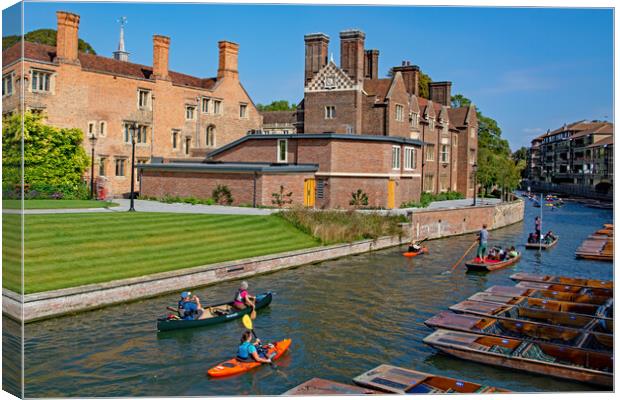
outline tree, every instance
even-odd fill
[[[279,101],[274,101],[268,105],[258,104],[256,106],[259,111],[295,111],[297,106],[293,103],[289,104],[288,100],[277,100]]]
[[[26,33],[23,39],[29,42],[44,44],[52,46],[56,46],[56,39],[57,31],[53,29],[39,29]],[[12,35],[3,37],[2,44],[2,49],[5,50],[21,40],[21,35]],[[78,50],[81,52],[91,54],[97,54],[90,44],[81,39],[78,39]]]
[[[518,162],[522,160],[526,161],[527,159],[527,155],[528,149],[524,146],[523,146],[517,150],[518,151],[513,152],[512,157],[515,162]]]
[[[42,122],[43,116],[26,112],[23,116],[23,135],[22,134],[22,116],[17,114],[3,118],[2,166],[3,176],[3,184],[15,185],[21,181],[20,176],[22,156],[22,149],[21,140],[23,136],[23,141],[24,183],[30,185],[40,184],[53,186],[72,187],[77,188],[82,182],[82,178],[90,160],[82,146],[84,134],[79,128],[58,128],[46,125]]]

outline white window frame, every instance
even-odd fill
[[[125,169],[126,159],[124,158],[116,158],[115,161],[115,177],[125,177],[125,173],[126,173]],[[119,165],[121,165],[120,169],[122,170],[122,174],[119,175],[118,173],[119,169]]]
[[[205,131],[205,146],[208,147],[216,147],[216,133],[215,126],[213,125],[208,125]],[[210,132],[212,137],[211,140],[211,144],[209,144],[209,134]]]
[[[405,121],[404,120],[404,108],[402,105],[398,104],[396,104],[395,107],[395,113],[396,113],[395,117],[396,121],[401,122]]]
[[[450,161],[450,146],[447,144],[441,144],[441,146],[440,159],[442,163],[449,163]]]
[[[143,110],[150,110],[151,108],[151,90],[147,89],[139,88],[137,90],[137,101],[138,109]],[[142,102],[143,98],[143,93],[144,95],[144,103]]]
[[[329,106],[325,106],[324,112],[324,119],[335,119],[336,113],[336,107],[332,105],[327,105]]]
[[[239,106],[239,118],[242,119],[247,119],[249,118],[248,111],[248,104],[246,103],[240,103]]]
[[[190,105],[186,105],[185,108],[185,120],[190,121],[195,120],[196,118],[196,106]],[[191,117],[187,117],[190,115],[191,112]]]
[[[221,100],[212,99],[213,105],[213,114],[218,115],[222,115],[223,113],[223,101]]]
[[[201,112],[205,114],[209,114],[210,113],[209,109],[210,109],[211,102],[211,98],[207,97],[202,97],[201,102]]]
[[[288,161],[288,140],[286,139],[278,139],[277,142],[277,162],[280,163],[287,163]],[[282,147],[281,149],[282,143],[284,146],[284,158],[281,157],[282,153]]]
[[[2,95],[3,97],[7,96],[11,96],[14,92],[15,88],[14,87],[14,74],[15,73],[11,72],[10,73],[4,74],[2,80]]]
[[[399,146],[392,146],[392,169],[395,170],[400,170],[401,164],[401,147]]]
[[[427,144],[426,147],[426,151],[425,149],[426,156],[425,154],[426,161],[435,161],[434,154],[435,156],[435,145],[433,144]]]
[[[419,117],[418,113],[413,112],[412,114],[411,112],[411,128],[418,128],[419,124]]]
[[[429,117],[429,130],[431,130],[431,131],[435,129],[435,121],[434,119]]]
[[[410,146],[406,146],[405,148],[404,146],[404,164],[403,166],[405,170],[414,170],[416,167],[416,150],[415,148]]]
[[[49,71],[42,70],[36,69],[31,69],[30,74],[31,84],[29,85],[32,92],[39,93],[52,93],[52,82],[53,72]],[[40,89],[41,75],[46,77],[46,84],[44,88]],[[32,86],[35,85],[35,73],[37,76],[36,81],[37,83],[36,88]]]

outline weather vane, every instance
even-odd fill
[[[116,20],[122,25],[120,26],[123,26],[127,24],[127,18],[124,16],[123,16]]]

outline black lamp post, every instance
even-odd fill
[[[89,136],[89,140],[91,144],[91,164],[90,185],[90,199],[93,200],[94,198],[95,193],[94,184],[94,171],[95,149],[95,145],[97,140],[97,136],[94,132]]]
[[[130,129],[130,132],[132,144],[132,149],[131,170],[131,174],[130,197],[130,205],[129,212],[135,212],[134,203],[134,185],[135,179],[134,175],[135,165],[135,152],[136,136],[138,125],[134,122],[129,129]]]
[[[474,194],[473,202],[472,206],[476,206],[477,186],[477,167],[478,167],[476,163],[474,163],[472,167],[472,170],[474,182],[474,188],[473,186]]]

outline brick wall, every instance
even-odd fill
[[[361,117],[359,120],[359,129],[355,129],[358,124],[358,116],[360,108],[357,104],[361,105],[361,92],[353,91],[338,91],[336,92],[316,92],[306,93],[304,100],[304,131],[310,133],[323,133],[327,132],[342,133],[352,133],[347,131],[347,125],[357,133],[361,132]],[[334,119],[325,119],[325,106],[335,106],[336,114]]]
[[[310,173],[305,173],[296,174],[288,173],[286,174],[265,174],[260,177],[261,194],[260,199],[261,204],[265,206],[274,206],[273,202],[274,198],[273,193],[280,193],[280,186],[284,186],[284,192],[287,193],[292,192],[292,196],[289,198],[293,201],[291,205],[304,205],[304,181],[307,179],[314,178],[314,174]]]

